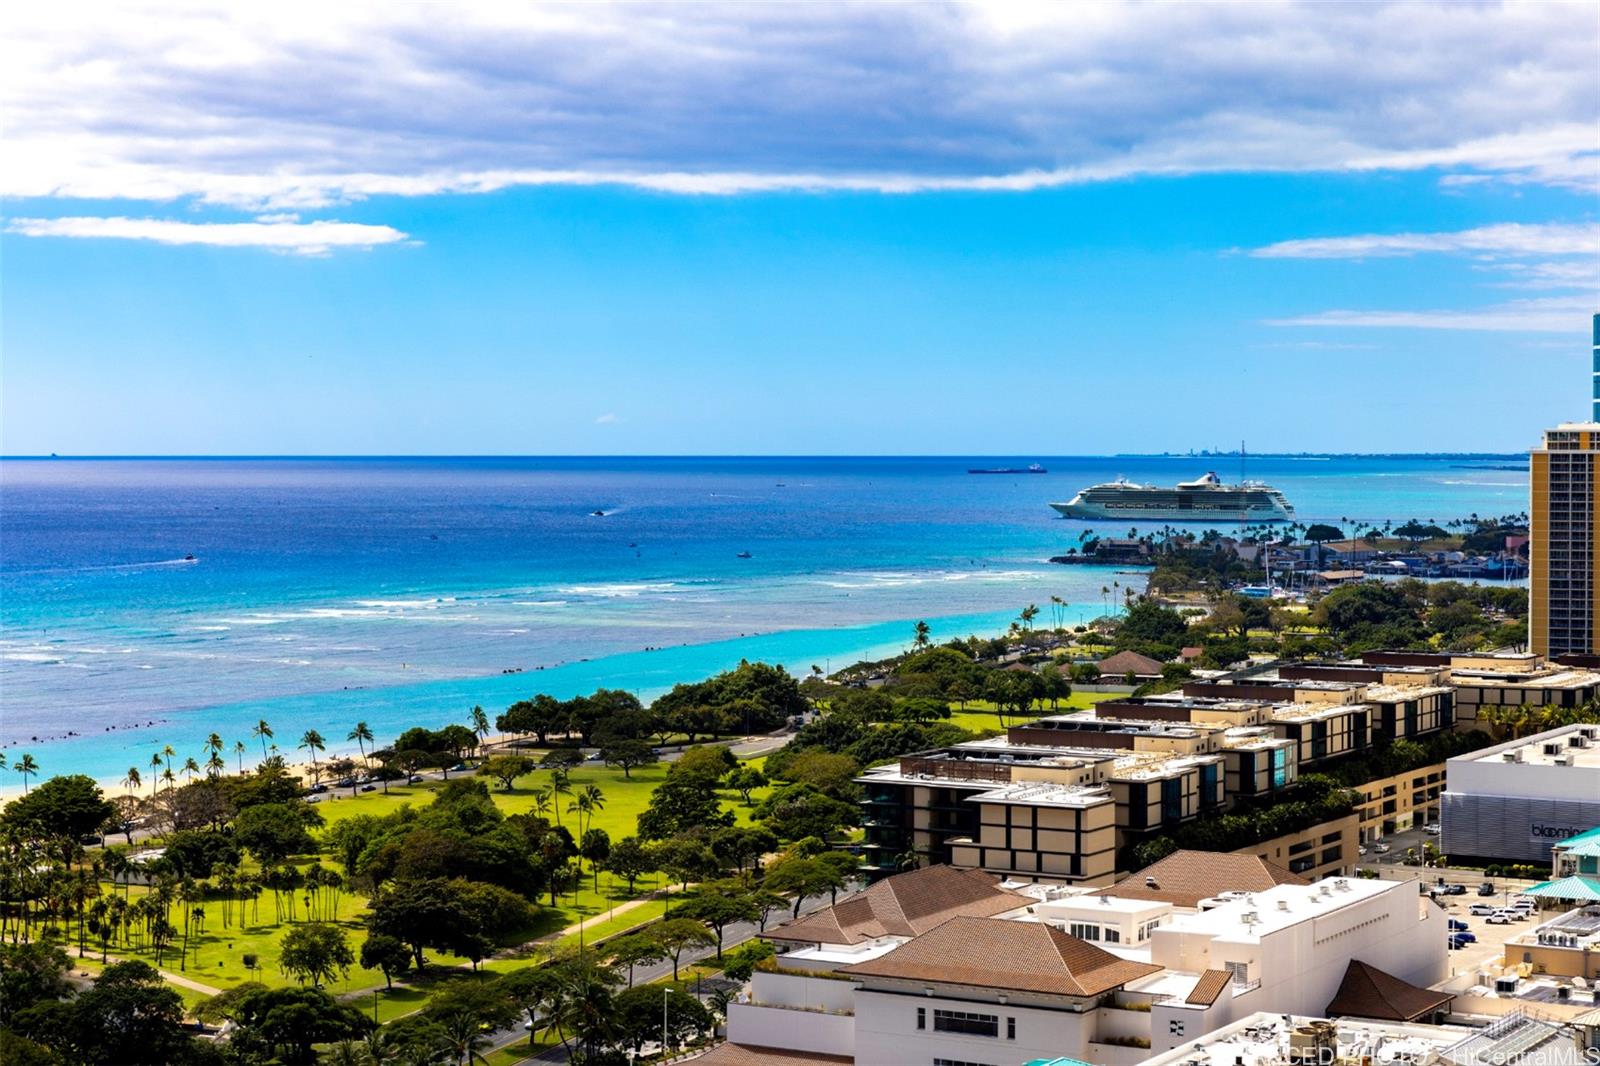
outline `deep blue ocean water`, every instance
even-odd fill
[[[46,773],[81,772],[112,779],[168,742],[186,756],[214,729],[231,744],[265,716],[286,748],[308,726],[338,740],[361,718],[383,734],[410,724],[456,721],[476,702],[493,711],[539,690],[567,696],[605,684],[651,695],[750,657],[785,663],[795,673],[904,647],[913,619],[928,618],[939,636],[1002,629],[1024,604],[1066,599],[1070,619],[1097,616],[1135,574],[1047,564],[1089,527],[1057,518],[1045,504],[1119,475],[1168,485],[1215,468],[1229,482],[1238,476],[1237,459],[1030,457],[1003,459],[616,459],[0,460],[0,742],[10,754],[31,751]],[[1246,472],[1283,490],[1304,520],[1437,520],[1525,511],[1528,476],[1512,460],[1259,458]],[[1050,468],[1045,476],[968,476],[968,466],[1021,465],[1037,459]]]

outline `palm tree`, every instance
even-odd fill
[[[167,769],[171,770],[171,762],[176,753],[172,746],[169,744],[164,746],[161,753],[164,758]]]
[[[208,767],[213,766],[219,761],[216,757],[224,750],[224,743],[219,734],[214,732],[208,736],[205,746],[209,756],[207,763]]]
[[[533,809],[538,816],[544,817],[551,813],[552,807],[552,789],[546,787],[534,788],[532,793]]]
[[[551,782],[551,789],[557,798],[554,809],[558,828],[561,826],[559,797],[565,795],[573,795],[568,772],[562,768],[552,769]]]
[[[197,762],[193,757],[188,757],[181,771],[187,777],[189,782],[192,783],[194,776],[200,772],[201,768]]]
[[[914,627],[914,636],[913,647],[920,650],[928,647],[930,643],[930,628],[925,620],[919,620]]]
[[[471,723],[473,731],[480,743],[491,733],[490,724],[486,714],[481,706],[474,706],[471,711]]]
[[[169,766],[162,771],[160,776],[162,782],[169,792],[175,787],[176,777]]]
[[[207,757],[206,770],[208,778],[214,779],[225,773],[225,761],[219,752],[214,751]]]
[[[243,741],[235,741],[234,751],[238,759],[239,771],[241,778],[244,774],[242,763],[243,757],[247,749]]]
[[[1023,608],[1019,615],[1021,623],[1025,629],[1030,629],[1039,612],[1039,608],[1033,604],[1029,604]]]
[[[298,747],[307,750],[310,754],[312,763],[314,783],[319,777],[320,773],[317,761],[317,753],[325,749],[325,741],[321,734],[315,729],[311,729],[304,732]]]
[[[152,791],[152,800],[155,797],[158,778],[163,765],[162,755],[159,752],[152,755],[149,765],[151,771]]]
[[[366,721],[359,721],[347,736],[347,740],[356,741],[364,764],[370,769],[370,764],[367,758],[364,747],[365,743],[373,742],[374,736]]]
[[[13,768],[23,779],[25,795],[28,790],[28,778],[37,775],[39,768],[32,755],[24,752],[17,760]]]
[[[273,738],[274,734],[269,724],[264,718],[258,721],[253,731],[253,735],[261,739],[263,754],[263,759],[267,759],[267,741]]]
[[[131,794],[141,786],[142,782],[142,778],[139,769],[136,767],[130,766],[122,782]]]

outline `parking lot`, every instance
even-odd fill
[[[1487,967],[1497,970],[1502,965],[1504,941],[1529,931],[1548,915],[1535,911],[1533,916],[1506,924],[1488,924],[1487,916],[1471,914],[1469,908],[1478,903],[1506,907],[1526,888],[1536,883],[1530,880],[1486,877],[1481,871],[1465,869],[1433,869],[1403,865],[1405,850],[1410,847],[1421,848],[1421,841],[1435,839],[1418,830],[1392,835],[1387,841],[1393,850],[1381,856],[1369,846],[1369,854],[1363,857],[1362,865],[1386,879],[1419,881],[1432,887],[1442,879],[1447,884],[1460,884],[1466,888],[1465,894],[1439,896],[1438,901],[1450,918],[1466,923],[1468,931],[1476,938],[1475,942],[1448,952],[1451,976]],[[1492,896],[1478,896],[1479,886],[1487,881],[1496,889]]]

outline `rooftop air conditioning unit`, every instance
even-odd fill
[[[1553,765],[1562,766],[1570,765],[1570,758],[1563,754],[1554,757],[1552,761]]]
[[[1569,747],[1579,748],[1583,748],[1587,746],[1588,738],[1581,734],[1574,734],[1569,737]]]
[[[1548,742],[1543,745],[1543,750],[1546,755],[1557,755],[1561,750],[1561,745],[1557,742]]]
[[[1507,763],[1516,763],[1521,762],[1521,749],[1507,751],[1502,753],[1502,760]]]

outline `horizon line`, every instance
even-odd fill
[[[636,453],[234,453],[36,453],[0,454],[0,461],[186,461],[427,460],[716,459],[762,460],[767,459],[1054,459],[1119,458],[1224,459],[1238,457],[1239,452],[1162,452],[1064,453]],[[1444,450],[1363,452],[1353,451],[1278,451],[1244,452],[1246,458],[1448,458],[1503,459],[1526,458],[1528,451],[1486,452]]]

